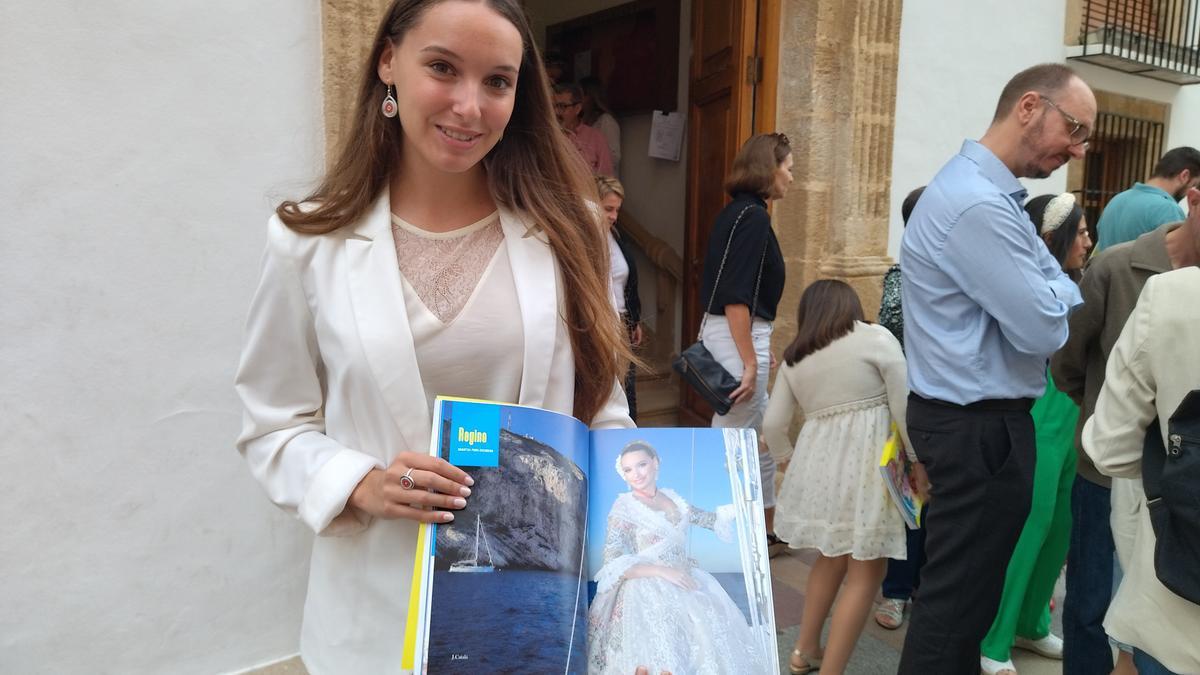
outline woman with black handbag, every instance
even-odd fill
[[[740,383],[728,396],[734,403],[727,413],[713,415],[713,428],[753,428],[760,434],[768,398],[767,381],[774,359],[769,350],[772,325],[785,283],[785,264],[767,207],[770,201],[783,198],[793,180],[791,172],[793,161],[789,140],[783,133],[753,135],[736,154],[725,187],[733,200],[718,214],[710,235],[700,294],[707,302],[700,332],[701,340],[714,359]],[[775,462],[760,441],[759,460],[769,545],[779,543],[773,532]]]

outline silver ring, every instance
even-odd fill
[[[410,490],[417,486],[415,480],[411,475],[415,468],[409,468],[407,472],[400,478],[400,486],[406,490]]]

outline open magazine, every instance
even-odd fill
[[[475,481],[467,507],[449,524],[421,526],[403,665],[419,673],[632,673],[641,665],[653,673],[779,673],[755,433],[739,429],[621,429],[592,431],[572,417],[540,409],[498,403],[438,397],[431,451],[468,471]]]

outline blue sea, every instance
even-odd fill
[[[577,580],[576,575],[545,571],[502,570],[491,573],[453,573],[435,570],[430,622],[429,673],[586,673],[586,586],[578,589],[579,602],[576,606]],[[572,639],[572,617],[575,621]]]

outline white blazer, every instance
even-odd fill
[[[270,220],[260,282],[251,304],[236,387],[245,409],[243,429],[236,445],[272,501],[301,520],[319,535],[314,541],[301,639],[301,655],[311,673],[400,673],[417,524],[406,520],[375,520],[345,506],[351,492],[370,469],[386,467],[400,450],[425,451],[430,445],[431,417],[414,351],[391,229],[389,198],[386,190],[358,224],[323,235],[299,235],[274,216]],[[519,403],[570,414],[573,408],[574,362],[564,317],[560,270],[545,237],[530,234],[527,221],[502,208],[500,218],[520,306],[525,340]],[[594,428],[633,427],[622,390],[614,379],[613,395],[592,423]],[[462,367],[487,372],[488,363],[473,363],[465,353]]]
[[[1154,569],[1155,537],[1141,481],[1142,448],[1146,431],[1157,414],[1165,445],[1167,421],[1189,391],[1200,387],[1200,268],[1190,267],[1153,276],[1148,280],[1109,357],[1104,382],[1094,412],[1083,429],[1083,447],[1101,473],[1128,481],[1113,481],[1113,533],[1124,576],[1103,623],[1110,637],[1142,649],[1176,673],[1200,673],[1200,607],[1173,593],[1160,583]]]

